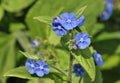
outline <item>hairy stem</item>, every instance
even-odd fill
[[[81,83],[82,78],[80,78],[78,83]]]
[[[72,54],[70,52],[69,59],[69,65],[68,78],[68,83],[72,83],[72,70],[73,58]]]

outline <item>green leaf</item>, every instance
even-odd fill
[[[93,28],[89,33],[90,35],[94,36],[104,29],[104,27],[105,29],[104,24],[100,23],[95,23],[95,26],[94,24]]]
[[[78,50],[74,52],[72,52],[72,54],[78,63],[80,63],[85,70],[88,74],[92,81],[96,80],[95,79],[96,74],[95,73],[96,69],[95,71],[95,66],[93,58],[91,53],[89,49],[89,48],[84,49],[86,50]]]
[[[114,83],[120,83],[120,80],[118,80]]]
[[[6,10],[10,12],[18,12],[32,4],[34,1],[35,0],[26,0],[28,1],[22,0],[15,0],[17,1],[11,0],[2,0],[2,7]]]
[[[16,59],[15,54],[15,39],[13,35],[11,34],[8,35],[3,33],[0,33],[0,72],[1,70],[0,74],[0,78],[3,83],[5,83],[5,82],[7,78],[5,78],[4,79],[3,74],[10,69],[12,69],[15,65],[16,60],[14,59]],[[9,47],[9,51],[8,49]]]
[[[82,32],[88,32],[86,27],[85,26],[81,26],[80,28]]]
[[[56,63],[58,67],[59,66],[61,69],[66,70],[68,67],[68,52],[66,50],[62,49],[56,49],[55,52],[56,50],[56,55],[58,58],[58,62]],[[63,64],[64,64],[64,65],[63,66]]]
[[[110,55],[106,58],[103,66],[102,65],[102,69],[108,69],[109,70],[114,68],[118,66],[120,62],[119,54],[113,54],[115,55]],[[109,57],[109,58],[108,59],[108,57]]]
[[[39,79],[31,79],[26,82],[28,83],[40,83],[38,82],[42,80]]]
[[[17,40],[20,44],[24,50],[30,53],[34,53],[34,49],[33,49],[31,44],[28,39],[26,34],[24,34],[26,33],[21,31],[18,31],[14,32],[14,34]]]
[[[105,0],[96,0],[96,2],[93,1],[95,0],[86,0],[88,1],[84,0],[74,1],[70,0],[72,1],[62,0],[60,1],[56,0],[58,1],[50,0],[52,1],[48,0],[38,0],[29,11],[26,17],[26,22],[28,26],[33,38],[36,36],[40,36],[41,38],[45,38],[49,37],[48,32],[51,32],[51,27],[45,26],[47,25],[43,23],[32,19],[37,16],[45,16],[54,17],[58,16],[62,13],[66,11],[67,12],[74,12],[75,10],[79,12],[77,13],[79,16],[82,12],[85,17],[85,25],[89,32],[92,32],[90,31],[94,28],[92,26],[96,23],[96,19],[98,16],[102,11],[104,6],[103,1]],[[98,7],[99,4],[99,10],[98,8],[95,12],[95,8]],[[50,24],[49,21],[48,24]],[[86,7],[87,5],[87,9]],[[66,3],[68,4],[65,4]]]
[[[37,17],[33,17],[33,19],[37,20],[43,23],[47,24],[51,26],[52,25],[52,21],[53,17],[45,16],[39,16]]]
[[[57,45],[61,43],[60,42],[61,37],[57,36],[55,32],[51,29],[50,35],[49,35],[48,39],[49,43],[53,45]]]
[[[39,56],[34,54],[28,54],[30,53],[20,51],[20,53],[24,55],[25,57],[37,60],[38,58],[39,60]]]
[[[38,76],[34,75],[30,75],[26,68],[22,66],[11,70],[10,70],[4,74],[4,76],[11,77],[16,77],[26,79],[35,79],[39,78]],[[63,76],[59,73],[52,72],[40,78],[48,78],[49,78],[55,81],[55,83],[57,82],[58,83],[62,83],[63,79]]]
[[[63,75],[59,73],[57,73],[53,72],[43,77],[48,78],[54,80],[54,83],[63,83],[65,79]],[[48,82],[47,81],[47,83],[48,83]]]
[[[83,6],[83,7],[78,9],[76,12],[77,19],[78,18],[79,18],[83,12],[84,12],[87,7],[88,6]]]
[[[4,15],[4,10],[0,5],[0,21],[1,21]]]
[[[14,32],[25,28],[25,25],[22,23],[10,23],[10,32]]]
[[[103,81],[100,69],[98,68],[100,67],[96,67],[96,75],[95,80],[96,81],[92,82],[89,76],[87,75],[89,74],[85,74],[85,76],[83,78],[81,83],[104,83],[101,81]]]
[[[113,32],[107,33],[109,32],[104,32],[100,35],[94,40],[95,42],[100,41],[112,39],[120,39],[120,32],[118,30],[117,32]]]
[[[36,77],[31,76],[25,67],[17,67],[19,68],[15,68],[11,70],[10,70],[4,74],[4,76],[11,77],[17,77],[25,79],[34,79]]]

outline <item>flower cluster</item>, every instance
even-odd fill
[[[100,20],[103,20],[104,21],[109,19],[112,14],[113,8],[113,1],[111,0],[106,0],[106,4],[105,9],[101,15],[100,16]]]
[[[47,75],[50,71],[49,67],[47,63],[40,60],[36,61],[36,62],[32,59],[27,59],[26,64],[25,65],[30,74],[37,74],[37,76],[41,77],[45,75],[46,73]]]
[[[77,19],[76,17],[76,13],[72,12],[74,13],[68,13],[66,12],[62,14],[61,13],[60,17],[57,17],[53,19],[52,24],[52,28],[55,32],[57,36],[62,36],[67,34],[67,31],[72,30],[75,28],[77,28],[81,26],[83,26],[85,18],[86,17],[82,16],[81,17]],[[89,46],[91,42],[89,37],[88,33],[84,32],[80,32],[76,35],[75,39],[76,43],[77,44],[72,46],[73,49],[77,49],[76,45],[77,45],[79,49],[84,49]]]
[[[75,76],[78,76],[83,77],[85,73],[84,69],[83,68],[80,64],[74,64],[73,69]]]
[[[99,66],[102,66],[104,62],[103,61],[101,56],[102,55],[96,52],[94,52],[93,55],[95,63]]]
[[[77,27],[83,26],[85,17],[83,16],[82,16],[78,19],[77,20],[76,15],[73,11],[73,13],[68,13],[66,12],[60,15],[60,16],[53,19],[52,24],[52,28],[54,32],[55,30],[56,35],[59,36],[63,36],[67,34],[67,31],[77,29],[75,30],[80,31],[80,32],[76,33],[78,34],[73,34],[75,35],[71,37],[73,37],[71,40],[70,45],[72,49],[76,50],[77,48],[82,49],[86,49],[91,43],[91,41],[88,33],[86,32],[81,32],[82,31],[78,30],[79,28]],[[74,64],[73,67],[73,71],[76,77],[77,76],[83,77],[85,73],[84,68],[79,64]],[[103,65],[103,61],[100,54],[96,52],[93,54],[93,57],[96,64],[100,66]]]
[[[52,28],[55,32],[57,36],[62,36],[67,34],[67,31],[74,29],[75,27],[79,27],[83,25],[84,23],[84,18],[85,20],[84,16],[81,16],[77,21],[76,14],[75,12],[71,13],[68,13],[66,12],[60,15],[60,16],[53,19],[52,24]]]

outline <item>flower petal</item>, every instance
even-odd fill
[[[37,76],[42,77],[43,77],[44,73],[43,71],[39,70],[40,71],[36,71]]]
[[[77,26],[79,27],[83,25],[84,23],[85,18],[86,17],[82,16],[77,20]]]

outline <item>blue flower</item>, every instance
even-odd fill
[[[100,16],[100,20],[103,20],[104,21],[109,19],[112,14],[113,8],[113,4],[112,0],[106,0],[106,4],[105,9],[101,15]]]
[[[82,16],[77,20],[77,26],[79,27],[83,25],[84,23],[85,18],[86,17]]]
[[[60,21],[60,22],[63,27],[67,30],[71,30],[77,26],[76,15],[76,13],[68,13],[66,12],[60,15],[61,20]]]
[[[35,41],[32,41],[32,46],[34,47],[38,47],[39,46],[39,42],[37,40],[33,40]]]
[[[83,77],[85,73],[84,69],[83,68],[80,64],[74,64],[73,69],[75,76],[78,76]]]
[[[30,74],[34,74],[35,72],[35,63],[33,59],[27,59],[25,66],[29,72]]]
[[[67,31],[60,25],[56,26],[52,26],[52,28],[55,32],[57,36],[63,36],[67,34]]]
[[[58,17],[57,17],[53,19],[52,26],[53,32],[54,30],[57,36],[62,36],[67,34],[67,32],[65,28],[60,24],[60,20],[62,20]]]
[[[35,64],[35,73],[40,77],[44,76],[44,75],[49,73],[50,71],[48,64],[40,60],[38,60]]]
[[[79,33],[78,33],[75,38],[77,46],[81,49],[84,49],[90,45],[91,41],[88,34],[89,33],[83,32]]]
[[[93,55],[95,63],[99,66],[102,66],[104,62],[103,61],[101,56],[102,55],[96,52],[94,52]]]
[[[53,27],[54,26],[56,26],[60,25],[60,20],[62,20],[58,17],[55,17],[52,22]]]

